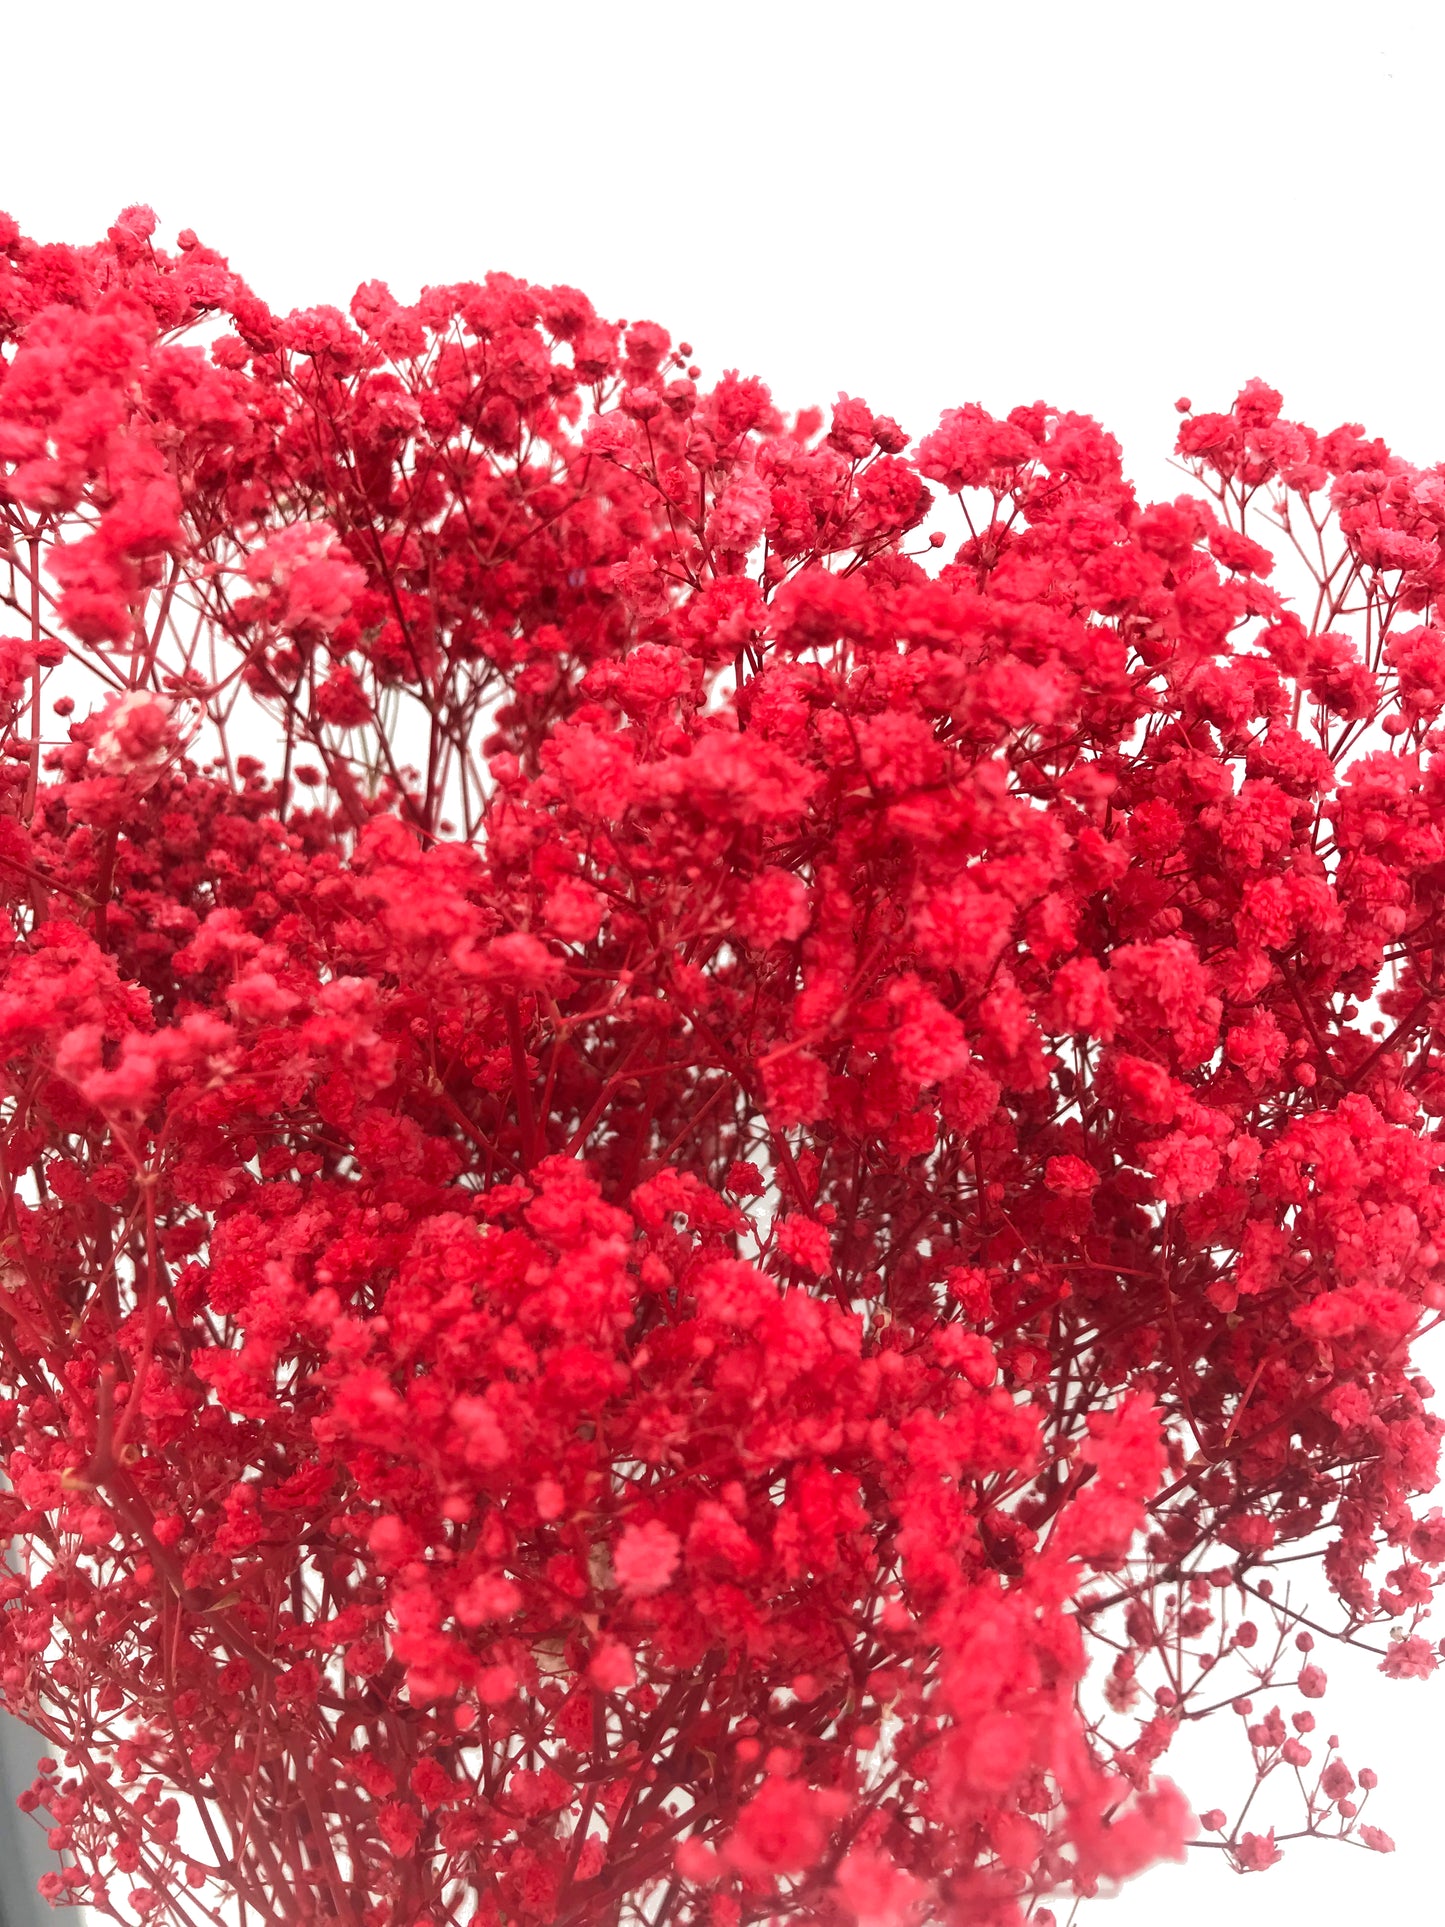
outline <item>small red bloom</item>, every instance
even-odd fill
[[[612,1561],[615,1579],[625,1594],[634,1597],[644,1597],[661,1591],[669,1585],[678,1564],[680,1548],[676,1535],[659,1521],[651,1520],[642,1525],[625,1527],[613,1550]]]

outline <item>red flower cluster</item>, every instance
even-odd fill
[[[1347,1638],[1384,1625],[1387,1674],[1434,1667],[1420,1623],[1445,1554],[1445,1523],[1415,1506],[1434,1481],[1438,1432],[1408,1346],[1441,1306],[1445,1036],[1445,470],[1417,471],[1352,427],[1317,436],[1256,381],[1226,415],[1186,415],[1179,445],[1201,492],[1142,507],[1107,433],[1055,408],[953,409],[919,445],[856,399],[789,417],[754,378],[713,384],[659,326],[604,323],[580,293],[503,278],[277,317],[189,232],[166,254],[136,208],[95,248],[36,246],[0,220],[0,841],[1,1529],[21,1555],[0,1589],[0,1693],[55,1749],[31,1795],[64,1862],[48,1891],[187,1923],[231,1897],[266,1920],[406,1927],[464,1923],[1020,1922],[1182,1850],[1195,1825],[1158,1765],[1178,1727],[1245,1691],[1324,1692],[1305,1622],[1267,1568],[1317,1549]],[[1236,1697],[1255,1782],[1284,1766],[1306,1791],[1303,1827],[1387,1847],[1335,1747],[1310,1779],[1309,1715]],[[1215,1809],[1204,1818],[1244,1869],[1280,1850]],[[1311,596],[1270,587],[1272,528]],[[931,484],[964,537],[941,568]]]

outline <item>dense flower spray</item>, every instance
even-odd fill
[[[1190,494],[1142,506],[1098,425],[1049,406],[953,409],[918,443],[858,400],[785,416],[759,380],[701,372],[658,325],[604,323],[581,294],[504,278],[277,317],[190,232],[163,253],[148,210],[128,209],[98,247],[37,246],[0,221],[0,1065],[0,1530],[18,1561],[0,1585],[0,1693],[53,1747],[31,1795],[65,1868],[45,1885],[123,1918],[443,1927],[1035,1922],[1183,1847],[1198,1825],[1158,1766],[1184,1721],[1241,1718],[1243,1806],[1203,1814],[1204,1835],[1248,1870],[1278,1857],[1275,1833],[1246,1830],[1257,1784],[1294,1776],[1301,1830],[1389,1846],[1358,1812],[1372,1779],[1311,1737],[1321,1629],[1379,1648],[1387,1674],[1435,1666],[1421,1620],[1445,1552],[1445,1520],[1426,1510],[1440,1432],[1408,1348],[1441,1307],[1445,1042],[1445,470],[1416,470],[1353,427],[1316,435],[1252,381],[1227,415],[1180,411]],[[1273,543],[1311,593],[1272,588]]]

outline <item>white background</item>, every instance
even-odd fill
[[[345,301],[361,278],[387,278],[399,295],[494,268],[583,287],[605,314],[659,320],[693,344],[706,369],[762,373],[788,406],[853,393],[922,434],[943,407],[978,399],[996,411],[1039,398],[1096,414],[1122,439],[1133,475],[1153,495],[1182,485],[1167,465],[1177,394],[1219,407],[1254,373],[1284,388],[1288,411],[1324,430],[1353,418],[1421,463],[1444,456],[1445,12],[1426,6],[1305,0],[914,4],[723,3],[316,4],[48,5],[6,6],[0,30],[0,202],[36,239],[92,240],[127,202],[151,202],[167,239],[187,224],[224,252],[275,308]],[[1357,1921],[1364,1907],[1437,1920],[1442,1687],[1389,1683],[1338,1664],[1321,1716],[1384,1781],[1371,1812],[1401,1843],[1393,1858],[1305,1844],[1269,1875],[1234,1879],[1208,1853],[1084,1911],[1095,1927],[1204,1927]],[[1224,1765],[1185,1780],[1201,1808],[1232,1791]]]

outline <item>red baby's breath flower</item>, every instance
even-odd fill
[[[680,1549],[676,1536],[661,1521],[650,1521],[640,1526],[628,1525],[623,1531],[613,1551],[612,1560],[614,1575],[623,1592],[631,1597],[641,1597],[660,1592],[668,1586],[677,1567]]]
[[[1350,426],[1321,437],[1256,380],[1223,412],[1179,410],[1190,494],[1141,503],[1105,430],[1058,407],[954,408],[917,444],[858,397],[786,418],[758,378],[703,371],[655,322],[609,323],[577,292],[501,276],[278,317],[193,233],[168,250],[136,207],[94,248],[37,247],[0,222],[0,860],[0,1527],[17,1563],[0,1581],[0,1694],[52,1748],[22,1799],[60,1856],[41,1893],[176,1923],[241,1905],[275,1922],[608,1927],[1053,1921],[1096,1890],[1184,1850],[1199,1829],[1164,1768],[1183,1721],[1237,1715],[1241,1799],[1198,1823],[1244,1872],[1279,1860],[1275,1834],[1243,1831],[1263,1779],[1295,1790],[1301,1832],[1392,1845],[1359,1815],[1376,1782],[1313,1737],[1320,1628],[1373,1647],[1396,1680],[1437,1668],[1424,1619],[1445,1555],[1433,1488],[1440,1428],[1408,1347],[1445,1304],[1445,1037],[1437,960],[1445,949],[1445,484]]]

